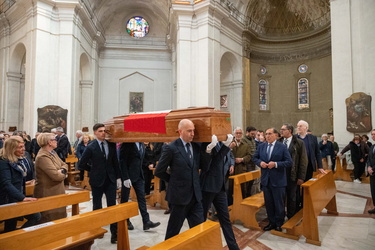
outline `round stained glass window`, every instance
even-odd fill
[[[149,25],[147,21],[142,17],[138,16],[134,16],[136,17],[133,17],[128,21],[126,26],[128,34],[133,37],[138,38],[139,38],[143,37],[147,35],[149,31]]]
[[[307,72],[308,66],[304,64],[303,64],[298,67],[298,71],[301,73],[306,73]]]

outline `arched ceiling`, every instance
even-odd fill
[[[305,37],[319,32],[330,26],[330,5],[329,0],[309,0],[305,1],[297,0],[250,0],[248,4],[246,16],[247,16],[247,24],[248,30],[261,40],[287,40],[297,38],[303,36]]]
[[[122,22],[135,15],[142,15],[152,17],[156,19],[159,24],[165,24],[162,26],[167,27],[169,15],[170,1],[168,0],[157,0],[152,1],[138,0],[91,0],[87,1],[90,6],[94,14],[100,23],[106,33],[113,31],[111,27],[116,27],[119,25],[114,23]]]

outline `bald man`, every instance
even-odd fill
[[[178,125],[178,130],[180,138],[164,146],[162,152],[160,159],[156,167],[155,176],[169,183],[166,195],[166,200],[168,201],[170,209],[170,217],[168,223],[165,239],[171,238],[179,233],[186,217],[190,228],[204,222],[203,213],[203,209],[201,201],[202,197],[199,180],[200,156],[200,147],[197,143],[192,143],[195,127],[192,121],[183,118]],[[171,169],[167,171],[168,167]]]

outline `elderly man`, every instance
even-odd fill
[[[170,209],[170,217],[168,223],[165,239],[171,238],[179,233],[186,217],[191,228],[204,222],[202,202],[202,194],[199,181],[200,155],[200,145],[193,142],[195,127],[192,121],[184,119],[179,122],[178,129],[180,138],[163,147],[161,156],[158,163],[154,175],[169,183],[166,196]]]
[[[276,141],[278,133],[274,127],[266,130],[265,134],[267,143],[261,143],[253,157],[257,165],[261,167],[261,183],[264,194],[265,204],[268,217],[270,223],[263,230],[268,231],[274,229],[278,231],[282,231],[281,227],[284,223],[285,209],[285,192],[287,184],[287,178],[286,169],[291,167],[293,163],[287,148],[280,142]]]
[[[286,189],[287,205],[287,216],[289,219],[295,215],[297,207],[296,200],[297,185],[298,186],[304,183],[307,168],[308,160],[305,146],[302,140],[298,139],[296,135],[293,135],[294,129],[292,125],[287,123],[282,125],[280,132],[281,136],[280,140],[287,148],[290,154],[293,161],[291,168],[287,168],[287,185]]]
[[[250,145],[245,142],[242,138],[244,133],[240,127],[236,127],[233,133],[235,139],[230,145],[230,149],[231,147],[235,160],[234,173],[235,175],[243,173],[248,172],[248,168],[247,166],[251,160],[251,149]],[[252,183],[241,183],[242,194],[244,198],[251,195],[251,189]],[[228,205],[232,205],[233,201],[232,195],[233,191],[233,184],[231,179],[229,183],[228,194]]]
[[[76,154],[76,150],[79,144],[81,143],[83,134],[82,130],[77,130],[75,135],[76,137],[76,139],[73,146],[75,152]]]
[[[57,127],[56,130],[57,135],[56,139],[58,140],[57,144],[57,148],[55,150],[59,157],[65,162],[66,157],[67,159],[68,154],[71,154],[71,146],[68,137],[65,135],[64,130],[62,127]]]
[[[318,169],[320,173],[326,173],[322,166],[322,159],[320,151],[318,144],[317,137],[311,134],[307,133],[309,124],[304,120],[300,120],[297,124],[297,133],[298,138],[302,140],[305,144],[306,150],[308,157],[308,165],[306,174],[304,182],[312,178],[314,170],[315,172],[318,165]]]

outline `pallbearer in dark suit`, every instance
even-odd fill
[[[229,169],[231,166],[231,161],[229,144],[233,141],[233,136],[229,133],[227,139],[224,143],[220,142],[217,143],[217,139],[215,135],[213,135],[211,143],[206,147],[206,152],[210,154],[207,160],[208,164],[203,165],[200,177],[202,191],[203,215],[205,220],[207,217],[207,213],[212,203],[215,206],[221,227],[229,249],[232,250],[239,250],[233,231],[229,216],[228,207],[227,196],[225,188],[225,184],[229,174]],[[231,172],[234,172],[233,165],[232,166]]]
[[[274,229],[281,232],[281,227],[284,223],[285,209],[285,192],[287,184],[287,180],[286,169],[292,167],[292,160],[287,148],[280,142],[276,141],[277,135],[277,129],[271,128],[266,130],[266,139],[267,143],[260,144],[253,157],[255,164],[261,167],[261,184],[264,195],[266,209],[269,221],[269,224],[263,229],[266,231]]]
[[[370,176],[370,186],[373,204],[374,206],[375,207],[375,144],[372,144],[372,145],[370,148],[368,157],[367,166],[368,173]],[[371,136],[373,141],[375,141],[375,130],[374,128],[371,132]],[[367,211],[371,214],[375,214],[375,208],[373,208]]]
[[[143,230],[147,230],[159,226],[160,222],[153,223],[150,219],[149,214],[147,211],[147,207],[145,198],[144,183],[144,177],[142,168],[142,164],[144,156],[145,151],[144,144],[139,142],[135,143],[122,143],[120,150],[120,166],[122,177],[124,181],[124,185],[122,187],[121,203],[128,202],[130,189],[132,185],[136,193],[138,205],[142,217],[143,225]],[[132,230],[134,228],[129,219],[128,222],[128,229]]]
[[[104,193],[107,201],[107,206],[111,206],[116,205],[116,188],[121,188],[121,183],[120,172],[116,150],[116,144],[105,140],[106,133],[104,124],[98,123],[93,126],[94,133],[97,139],[92,141],[88,145],[79,162],[79,170],[88,170],[90,179],[89,182],[91,186],[93,199],[93,210],[102,209],[102,197]],[[116,243],[117,239],[117,222],[110,225],[111,235],[111,243]]]
[[[192,143],[195,128],[193,122],[184,118],[178,125],[178,130],[180,138],[163,147],[161,156],[155,170],[155,176],[169,183],[166,196],[166,200],[169,202],[170,210],[170,217],[168,223],[165,239],[171,238],[179,233],[186,217],[191,228],[203,222],[203,210],[201,201],[202,197],[199,180],[200,151],[200,147],[197,143]],[[170,171],[166,170],[170,167]]]

